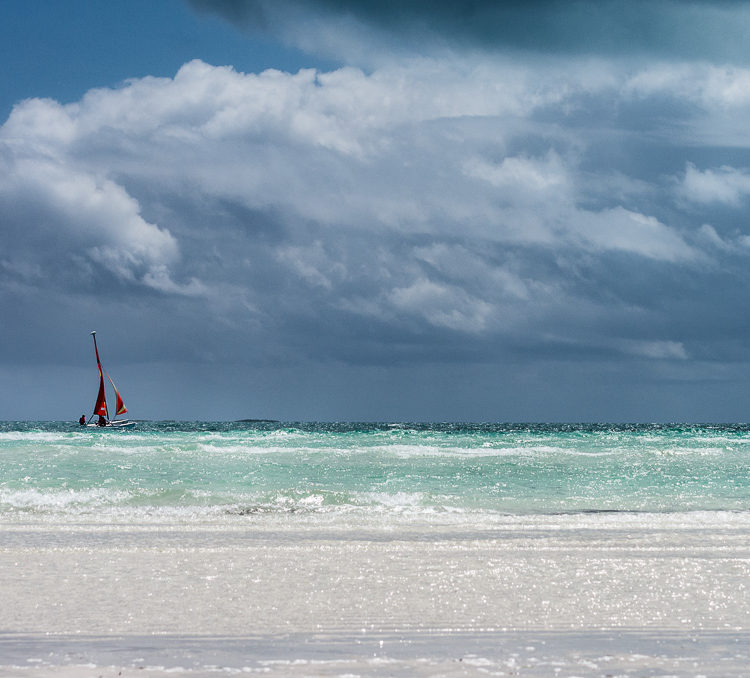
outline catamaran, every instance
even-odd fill
[[[100,361],[96,339],[96,331],[92,331],[91,334],[93,338],[97,363],[100,379],[99,389],[93,413],[85,424],[86,427],[97,428],[131,428],[135,426],[136,422],[132,420],[122,419],[118,420],[116,417],[127,412],[127,410],[120,394],[111,378],[103,369]],[[106,400],[104,376],[106,376],[114,390],[116,398],[115,417],[110,421]],[[84,424],[84,418],[82,415],[80,424]],[[93,417],[97,417],[96,421],[92,423]]]

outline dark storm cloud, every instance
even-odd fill
[[[433,45],[489,49],[516,49],[547,53],[622,55],[629,54],[656,55],[720,61],[747,61],[750,57],[746,37],[750,22],[748,3],[738,0],[633,0],[627,3],[620,0],[538,0],[524,1],[470,0],[462,1],[382,0],[187,0],[193,7],[214,12],[241,26],[276,32],[313,50],[318,35],[317,49],[345,56],[346,47],[336,48],[337,32],[355,24],[399,39],[398,51],[419,51]],[[337,30],[319,30],[318,22],[329,23]],[[367,40],[367,33],[358,32],[358,38]],[[378,38],[372,35],[373,45],[378,44]]]
[[[604,380],[690,369],[706,364],[748,360],[747,326],[738,312],[750,300],[750,232],[743,218],[750,201],[747,138],[741,124],[750,110],[750,72],[742,68],[661,63],[626,70],[619,64],[563,60],[558,64],[471,60],[418,60],[365,73],[357,69],[246,74],[194,60],[171,78],[142,78],[115,89],[94,90],[72,105],[34,99],[20,103],[0,130],[0,223],[5,237],[0,255],[0,312],[12,330],[0,334],[0,353],[10,364],[77,361],[74,345],[88,362],[88,330],[98,329],[112,354],[159,365],[167,381],[220,372],[236,398],[244,385],[237,375],[299,369],[321,376],[330,366],[331,392],[357,395],[346,374],[405,383],[420,368],[432,390],[447,371],[499,376],[510,362],[516,385],[527,370],[534,388],[544,384],[540,364],[577,365],[589,377],[602,364]],[[53,328],[69,348],[57,350],[47,339]]]

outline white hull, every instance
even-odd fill
[[[126,420],[115,420],[108,422],[105,426],[101,426],[95,423],[90,423],[86,424],[86,428],[95,429],[123,429],[132,428],[136,426],[136,421]]]

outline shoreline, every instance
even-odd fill
[[[0,677],[11,678],[25,676],[66,678],[76,676],[200,676],[261,674],[265,676],[424,676],[511,675],[541,678],[551,675],[593,677],[657,674],[713,678],[746,676],[750,653],[750,632],[693,631],[689,632],[624,629],[570,632],[542,630],[458,633],[397,633],[275,634],[245,636],[173,635],[84,636],[0,633]]]

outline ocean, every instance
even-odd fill
[[[0,422],[0,568],[4,602],[0,609],[0,675],[58,675],[88,669],[200,675],[221,671],[289,675],[630,675],[630,670],[678,675],[750,676],[750,425],[423,424],[395,423],[141,422],[131,431],[92,430],[61,422]]]
[[[142,422],[132,431],[82,430],[74,423],[0,423],[0,516],[7,521],[28,518],[65,521],[69,519],[222,520],[238,524],[260,515],[321,521],[359,519],[386,525],[388,521],[467,522],[478,528],[512,516],[567,515],[571,522],[596,512],[643,513],[689,518],[697,512],[721,512],[725,519],[750,508],[750,426],[423,424],[215,423]]]

